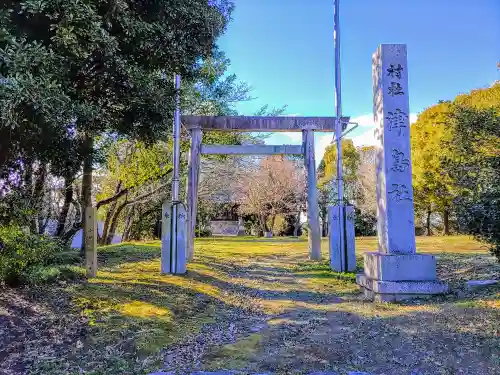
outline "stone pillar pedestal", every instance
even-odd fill
[[[387,254],[379,252],[373,252],[364,254],[364,274],[357,275],[356,280],[357,284],[361,287],[367,297],[380,301],[390,302],[416,298],[426,297],[437,294],[445,294],[448,290],[447,285],[438,281],[436,275],[436,260],[433,255],[421,254]]]
[[[447,292],[447,286],[436,279],[436,261],[433,255],[416,254],[410,137],[407,56],[406,44],[382,44],[373,55],[372,65],[373,81],[375,134],[376,140],[377,214],[378,252],[364,254],[364,274],[357,275],[357,281],[367,296],[384,301],[395,301]]]

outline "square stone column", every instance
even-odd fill
[[[410,139],[407,55],[406,44],[381,44],[373,55],[372,63],[375,133],[377,144],[376,157],[377,191],[377,210],[378,252],[365,254],[364,274],[357,276],[357,282],[364,290],[366,294],[379,300],[392,301],[447,292],[447,286],[436,281],[436,261],[432,255],[416,254]]]
[[[350,205],[344,206],[337,206],[328,206],[329,243],[330,266],[333,271],[340,272],[354,272],[356,268],[355,241],[355,216],[354,207]],[[345,237],[344,248],[341,247],[340,240],[340,228],[339,221],[341,216],[339,211],[344,208],[345,227]]]
[[[165,201],[162,205],[161,254],[161,274],[185,274],[187,271],[186,265],[187,257],[187,212],[185,206],[181,202],[175,203]]]

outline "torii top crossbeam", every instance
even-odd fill
[[[199,128],[206,131],[229,131],[252,132],[299,132],[306,129],[310,129],[322,132],[335,132],[336,126],[336,117],[308,117],[264,116],[198,116],[186,115],[181,117],[182,124],[188,129]],[[341,122],[347,124],[349,121],[349,117],[342,117]]]

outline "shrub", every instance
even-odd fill
[[[12,285],[18,284],[26,281],[26,277],[33,268],[56,263],[57,257],[63,250],[67,250],[63,244],[58,239],[43,235],[32,234],[24,231],[20,228],[15,226],[8,226],[6,227],[0,227],[0,282]]]
[[[377,233],[376,226],[377,228],[377,216],[370,212],[363,212],[359,209],[355,207],[355,236],[375,236]]]
[[[282,236],[286,235],[286,231],[288,226],[286,219],[283,215],[276,215],[274,219],[274,224],[271,219],[268,220],[268,226],[270,227],[271,231],[274,235],[281,236]],[[271,224],[273,224],[272,226],[271,228]]]
[[[211,232],[210,228],[206,227],[202,228],[197,228],[195,232],[196,237],[208,237],[212,236],[212,232]]]
[[[307,222],[302,225],[302,232],[300,236],[300,238],[307,239],[308,237],[309,227],[309,223]]]
[[[37,285],[55,282],[65,280],[79,280],[85,278],[85,269],[79,266],[62,264],[64,265],[57,265],[45,266],[37,265],[28,269],[23,276],[24,281],[28,284],[33,285]]]

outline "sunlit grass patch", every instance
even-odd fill
[[[232,344],[225,345],[213,351],[208,358],[207,368],[216,370],[222,368],[239,369],[247,367],[249,360],[257,354],[260,345],[263,338],[260,334],[253,334],[239,340]]]
[[[500,293],[495,293],[497,294],[489,299],[464,300],[457,301],[453,305],[458,308],[470,309],[479,308],[488,308],[493,309],[500,310]]]
[[[170,311],[166,308],[159,307],[152,304],[140,301],[133,301],[128,303],[124,304],[119,307],[119,312],[127,316],[144,318],[155,319],[166,322],[172,322],[173,317]]]
[[[139,261],[150,260],[161,257],[160,242],[155,241],[150,243],[127,243],[111,245],[99,248],[98,255],[98,259],[101,266],[108,267],[112,267],[124,263],[131,263]]]

